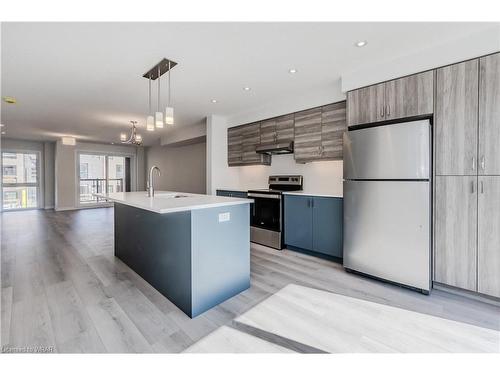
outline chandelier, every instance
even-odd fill
[[[137,126],[137,121],[130,121],[132,125],[131,133],[128,137],[126,133],[121,133],[120,135],[120,139],[121,143],[126,144],[130,144],[139,146],[142,145],[142,138],[141,134],[138,134],[136,124]]]
[[[143,77],[148,79],[148,114],[146,118],[146,127],[147,131],[154,131],[155,129],[162,129],[165,123],[167,125],[174,125],[174,109],[171,104],[171,69],[177,65],[177,63],[168,59],[164,58],[162,60],[143,75]],[[166,73],[168,73],[168,96],[167,105],[164,112],[161,109],[161,86],[160,77]],[[151,81],[153,81],[157,79],[157,107],[153,115],[152,106],[152,92]]]

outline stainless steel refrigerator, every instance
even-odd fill
[[[422,120],[347,131],[344,137],[344,266],[348,269],[400,284],[412,287],[428,293],[430,289],[430,237],[431,196],[430,179],[431,171],[430,124],[428,120]]]

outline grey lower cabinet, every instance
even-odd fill
[[[477,291],[480,293],[493,296],[500,298],[500,176],[479,176],[478,181],[478,253],[477,261],[478,279]]]
[[[436,176],[435,183],[435,233],[434,260],[434,281],[456,287],[473,291],[477,290],[477,219],[478,215],[477,208],[478,193],[476,176]]]
[[[301,249],[319,253],[333,257],[342,258],[343,240],[343,198],[338,198],[296,195],[291,195],[285,194],[284,199],[284,220],[285,244],[289,247]]]

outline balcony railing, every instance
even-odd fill
[[[110,192],[108,193],[117,192],[124,192],[124,179],[88,179],[84,179],[80,178],[80,203],[93,203],[100,202],[104,201],[104,199],[96,197],[92,194]],[[106,180],[108,183],[106,187]]]

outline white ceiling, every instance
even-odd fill
[[[2,96],[14,96],[19,103],[12,105],[2,104],[1,120],[9,137],[32,139],[56,139],[63,135],[71,135],[83,140],[106,142],[118,141],[119,133],[129,129],[128,120],[138,120],[146,144],[151,144],[167,131],[146,133],[144,126],[147,109],[147,81],[141,75],[165,56],[179,63],[172,71],[172,89],[176,126],[186,126],[199,123],[209,114],[232,115],[270,103],[313,90],[324,90],[335,86],[343,71],[350,70],[369,61],[377,61],[414,52],[429,45],[480,31],[492,25],[482,23],[209,23],[3,23],[1,32]],[[357,40],[368,40],[368,45],[360,49],[353,45]],[[297,75],[288,74],[288,68],[298,69]],[[164,80],[162,99],[166,98],[166,84]],[[248,92],[243,90],[244,85],[253,88]],[[218,100],[217,104],[210,103],[213,98]]]

